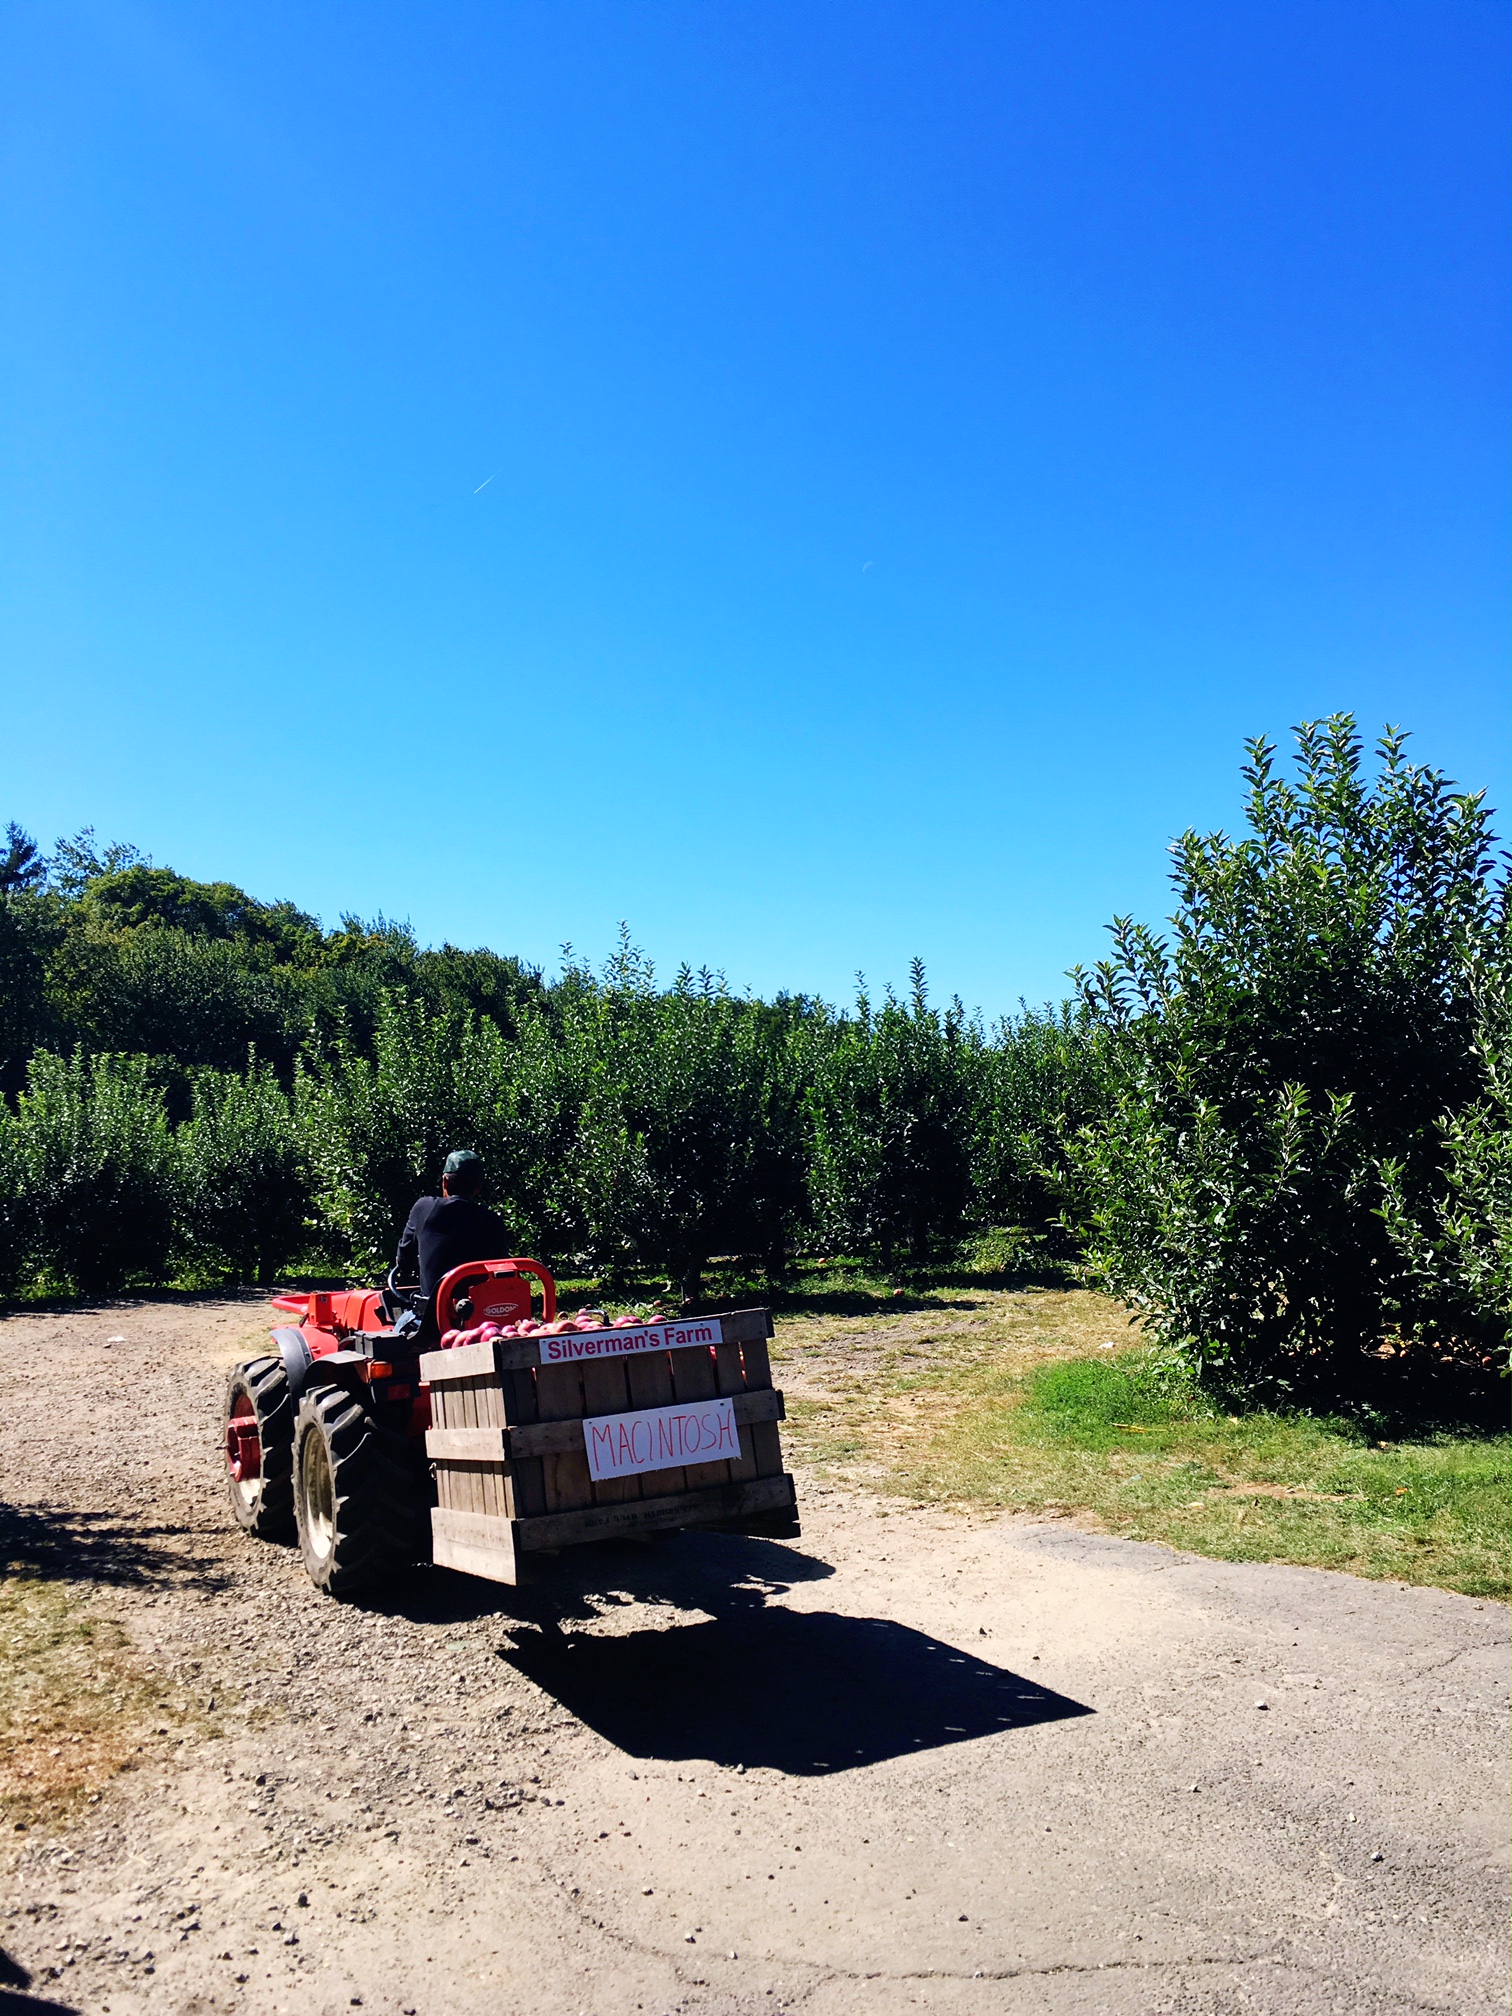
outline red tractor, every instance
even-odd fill
[[[228,1381],[224,1410],[224,1447],[231,1507],[242,1529],[263,1539],[298,1542],[305,1566],[317,1587],[333,1595],[348,1596],[431,1556],[430,1508],[436,1500],[425,1443],[431,1420],[429,1390],[421,1371],[423,1316],[419,1291],[397,1286],[391,1273],[385,1289],[275,1297],[273,1306],[292,1320],[272,1331],[273,1351],[236,1366]],[[532,1317],[532,1278],[539,1288],[545,1322],[556,1317],[556,1283],[540,1262],[518,1258],[466,1263],[444,1276],[436,1295],[437,1333],[468,1323],[514,1323]]]

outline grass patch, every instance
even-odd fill
[[[194,1711],[180,1689],[167,1690],[130,1656],[120,1625],[95,1614],[95,1605],[70,1594],[56,1582],[24,1573],[8,1573],[0,1581],[0,1823],[11,1836],[67,1818],[99,1797],[111,1777],[157,1751],[172,1725],[194,1719]]]
[[[1066,1513],[1105,1530],[1218,1558],[1318,1566],[1505,1599],[1508,1592],[1508,1436],[1429,1431],[1380,1440],[1350,1421],[1264,1411],[1229,1417],[1200,1392],[1163,1377],[1120,1306],[1081,1290],[960,1287],[958,1275],[942,1290],[913,1289],[904,1300],[873,1292],[870,1309],[852,1314],[815,1308],[779,1315],[775,1355],[789,1399],[788,1437],[797,1455],[829,1472],[917,1502],[984,1510]]]

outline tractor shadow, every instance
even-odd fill
[[[1091,1708],[893,1620],[787,1608],[777,1600],[798,1584],[826,1580],[835,1570],[789,1543],[708,1533],[685,1533],[653,1546],[602,1545],[562,1558],[549,1585],[494,1593],[473,1613],[509,1611],[509,1641],[498,1655],[629,1757],[775,1769],[792,1776],[823,1776],[1020,1728],[1085,1716]],[[618,1633],[602,1628],[617,1607],[645,1604],[701,1613],[698,1620]]]
[[[670,1761],[705,1759],[720,1765],[773,1769],[794,1776],[823,1776],[1019,1728],[1088,1715],[1090,1708],[896,1621],[780,1608],[738,1609],[709,1621],[621,1635],[522,1628],[501,1656],[574,1715],[629,1756]]]
[[[520,1587],[508,1587],[444,1569],[424,1567],[395,1588],[359,1599],[363,1607],[431,1624],[456,1624],[487,1617],[552,1630],[571,1620],[594,1623],[611,1604],[645,1603],[716,1612],[757,1609],[795,1584],[829,1578],[834,1569],[790,1544],[749,1536],[690,1531],[661,1536],[651,1541],[612,1541],[574,1547],[542,1564],[536,1579]]]
[[[44,2016],[44,2012],[51,2012],[51,2016],[79,2016],[73,2006],[42,1998],[23,1991],[29,1988],[33,1978],[31,1972],[0,1948],[0,2016]]]
[[[777,1601],[798,1584],[823,1581],[835,1570],[789,1542],[689,1531],[652,1544],[605,1543],[564,1552],[540,1583],[511,1589],[441,1570],[422,1571],[399,1598],[379,1606],[434,1625],[495,1618],[509,1635],[498,1656],[629,1757],[776,1769],[789,1776],[822,1776],[1005,1732],[1090,1715],[1091,1707],[893,1620],[787,1608]],[[615,1609],[642,1606],[696,1616],[630,1632],[611,1629]]]

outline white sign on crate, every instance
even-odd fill
[[[731,1397],[721,1398],[588,1418],[583,1421],[584,1442],[591,1475],[597,1481],[690,1464],[740,1457],[739,1435]]]
[[[539,1344],[541,1365],[549,1365],[618,1357],[651,1351],[714,1345],[723,1342],[721,1322],[717,1317],[685,1321],[588,1331],[570,1330],[556,1334],[535,1333],[531,1340]]]

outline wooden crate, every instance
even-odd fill
[[[765,1308],[630,1329],[504,1339],[422,1356],[420,1372],[429,1385],[433,1421],[425,1442],[437,1479],[438,1503],[432,1512],[433,1558],[439,1564],[513,1585],[528,1577],[532,1559],[590,1540],[696,1526],[795,1537],[799,1532],[793,1479],[783,1470],[777,1423],[784,1417],[782,1395],[773,1389],[767,1344],[773,1326]]]

